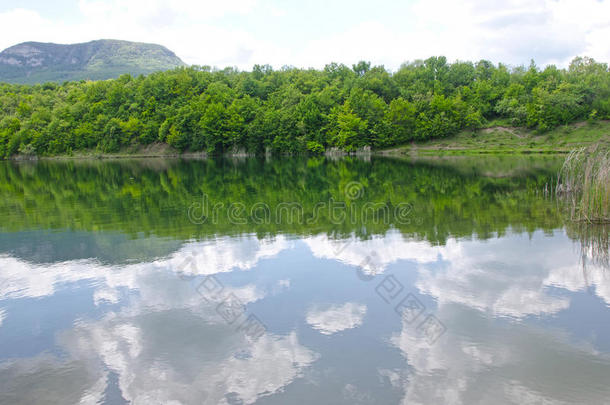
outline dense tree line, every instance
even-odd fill
[[[578,120],[610,118],[610,74],[607,64],[598,63],[589,58],[575,58],[567,70],[549,66],[541,70],[532,62],[529,68],[495,65],[488,61],[447,63],[446,57],[432,57],[426,60],[405,64],[396,72],[390,72],[383,67],[361,62],[350,68],[341,64],[329,64],[323,70],[287,68],[275,71],[269,66],[255,66],[251,72],[243,72],[230,68],[219,70],[196,66],[137,77],[126,75],[114,80],[53,83],[32,86],[0,84],[0,156],[6,157],[17,154],[68,154],[75,150],[92,149],[107,153],[132,145],[145,145],[157,142],[166,143],[180,150],[201,151],[217,154],[238,150],[256,153],[321,153],[333,147],[349,151],[364,147],[381,148],[413,141],[449,136],[463,129],[480,127],[491,120],[502,120],[510,125],[525,126],[542,131]]]

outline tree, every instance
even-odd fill
[[[368,121],[364,120],[354,113],[349,104],[348,101],[343,107],[336,112],[336,116],[337,128],[333,143],[337,147],[342,148],[348,151],[352,151],[364,146],[367,144],[366,139],[368,125]]]
[[[356,64],[353,65],[353,70],[357,75],[362,77],[363,76],[370,70],[371,63],[369,62],[361,61]]]
[[[391,101],[385,117],[389,126],[390,136],[389,144],[399,144],[407,142],[415,137],[416,121],[416,109],[414,105],[400,97]]]

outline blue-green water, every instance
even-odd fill
[[[588,233],[564,220],[560,205],[549,196],[560,158],[452,158],[409,161],[373,157],[336,159],[146,160],[0,163],[0,404],[90,403],[113,404],[477,404],[607,403],[610,396],[610,276],[607,267],[607,232],[597,230]]]

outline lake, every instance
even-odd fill
[[[610,281],[606,230],[570,224],[551,192],[562,157],[450,157],[399,159],[372,156],[336,158],[149,159],[0,162],[0,403],[5,404],[407,404],[545,404],[608,403],[610,396]]]

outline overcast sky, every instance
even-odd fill
[[[394,70],[403,62],[435,55],[446,55],[450,61],[487,59],[512,65],[527,64],[533,57],[540,66],[548,64],[566,66],[575,55],[587,55],[603,62],[610,61],[610,0],[406,0],[402,1],[314,0],[88,0],[0,0],[0,49],[25,41],[73,43],[103,38],[159,43],[172,50],[187,63],[221,67],[234,66],[249,71],[254,64],[288,65],[319,68],[332,61],[350,64],[364,59]]]

